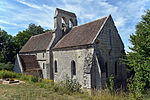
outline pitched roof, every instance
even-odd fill
[[[35,59],[37,59],[35,55],[19,55],[23,69],[25,70],[23,71],[36,70],[41,70],[37,60]]]
[[[72,28],[70,32],[65,35],[54,47],[53,49],[60,48],[70,47],[79,46],[90,44],[92,44],[93,41],[97,35],[99,31],[105,22],[108,17],[104,17],[104,18],[99,19],[95,21],[88,23],[78,26]]]
[[[30,38],[20,51],[20,53],[25,52],[31,52],[35,51],[46,50],[52,38],[52,32],[47,32],[45,33],[33,36]]]

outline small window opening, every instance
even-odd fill
[[[112,34],[110,28],[109,30],[109,34],[110,46],[112,49]]]
[[[56,59],[54,63],[55,65],[55,73],[57,73],[57,63]]]
[[[117,66],[117,60],[115,63],[115,73],[116,77],[118,72],[117,71],[118,64]]]
[[[73,26],[73,22],[71,18],[69,21],[69,28],[72,28]]]
[[[111,49],[109,52],[109,56],[111,56]]]
[[[43,54],[43,59],[44,57],[44,52]]]
[[[61,18],[62,24],[62,31],[65,32],[66,30],[66,22],[65,17],[63,17]]]
[[[105,63],[106,73],[106,78],[108,78],[108,69],[107,62]]]
[[[71,61],[71,69],[72,75],[76,75],[76,68],[75,61]]]
[[[45,69],[45,63],[43,63],[43,69]]]

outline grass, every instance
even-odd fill
[[[29,76],[22,74],[17,74],[12,72],[6,71],[0,71],[0,78],[13,78],[25,81],[25,83],[17,85],[4,85],[0,84],[0,100],[130,100],[127,94],[123,92],[117,92],[112,94],[107,90],[100,91],[96,91],[92,92],[92,95],[84,91],[85,92],[80,91],[76,91],[74,92],[66,90],[69,88],[66,88],[59,84],[54,83],[52,80],[44,79],[39,79],[32,76],[31,75]],[[150,91],[149,91],[143,96],[146,97],[142,100],[150,100]]]

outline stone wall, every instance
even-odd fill
[[[77,80],[82,86],[83,87],[87,88],[91,88],[91,76],[90,71],[91,71],[93,55],[94,49],[92,48],[84,49],[85,48],[81,49],[77,49],[73,50],[74,49],[69,50],[65,50],[53,51],[53,58],[54,56],[53,63],[54,64],[53,68],[54,70],[55,68],[55,61],[57,61],[57,72],[55,72],[55,69],[54,72],[54,81],[57,82],[61,81],[66,79],[66,75],[71,78],[73,78],[77,79]],[[72,77],[71,72],[71,61],[75,61],[76,71],[76,75]]]
[[[108,70],[107,70],[108,72],[108,77],[113,74],[117,80],[118,79],[119,81],[124,80],[125,80],[127,76],[126,69],[125,65],[121,64],[118,64],[117,67],[117,75],[115,75],[115,62],[120,62],[120,60],[119,59],[123,57],[122,51],[123,53],[124,51],[124,46],[121,40],[117,30],[111,17],[110,15],[108,18],[108,19],[105,24],[103,29],[102,29],[100,33],[95,41],[94,45],[95,49],[95,53],[100,57],[102,63],[101,66],[104,66],[102,68],[106,69],[106,68],[105,64],[107,63]],[[109,78],[106,78],[106,73],[105,69],[102,73],[102,79],[103,87],[106,87],[104,86],[105,81]]]
[[[36,53],[38,62],[39,62],[40,66],[42,70],[43,76],[43,78],[48,79],[50,79],[50,63],[49,65],[50,61],[50,58],[49,51],[45,51],[47,52],[38,52]]]
[[[19,55],[17,53],[17,56],[15,60],[15,65],[13,69],[14,72],[19,73],[23,73],[23,70],[22,65],[20,61]]]
[[[49,51],[39,51],[41,52],[37,52],[27,53],[23,55],[36,55],[37,59],[38,62],[42,71],[43,77],[43,78],[48,79],[50,79],[50,66],[49,61],[50,63],[49,59],[50,61],[49,56],[50,58],[49,53]],[[21,70],[20,67],[22,67],[21,62],[19,62],[18,58],[19,60],[19,55],[16,59],[15,65],[14,68],[15,73],[16,72],[20,71],[18,72],[24,72],[19,70]]]

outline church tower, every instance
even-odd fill
[[[56,41],[60,40],[64,35],[68,33],[73,26],[77,26],[77,19],[75,13],[70,12],[66,11],[56,8],[55,12],[54,21],[54,29],[56,37],[55,35],[56,39]]]

